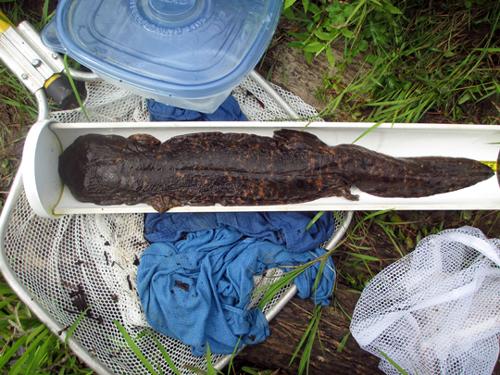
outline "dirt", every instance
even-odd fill
[[[307,103],[313,106],[320,112],[327,106],[328,102],[325,98],[325,94],[330,95],[335,95],[335,92],[331,91],[325,93],[324,84],[327,77],[335,76],[335,70],[331,68],[325,56],[321,55],[314,59],[313,64],[308,64],[305,59],[301,50],[289,47],[287,43],[292,40],[285,35],[290,26],[286,24],[280,25],[272,42],[260,64],[257,69],[261,74],[269,80],[294,93],[301,98]],[[343,71],[342,80],[344,85],[352,81],[362,70],[361,58],[359,57]],[[334,121],[353,121],[352,115],[348,113],[336,113]],[[341,46],[332,49],[336,60],[341,60],[343,54]]]
[[[13,171],[17,170],[21,158],[26,130],[23,126],[23,116],[13,107],[0,102],[0,137],[3,137],[0,141],[0,207],[1,207],[9,189],[13,176]],[[12,97],[14,93],[5,86],[0,86],[0,97]]]
[[[13,124],[19,123],[19,117],[18,112],[14,111],[12,107],[0,102],[0,124],[3,126],[10,126]],[[13,93],[5,86],[0,86],[0,96],[11,97]]]

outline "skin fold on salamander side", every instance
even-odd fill
[[[382,197],[420,197],[453,191],[473,185],[494,175],[493,170],[480,162],[466,158],[432,157],[395,158],[352,144],[328,146],[311,133],[283,129],[274,132],[273,137],[242,133],[205,132],[176,136],[163,143],[149,135],[137,134],[127,138],[115,135],[87,134],[76,139],[59,157],[59,175],[77,200],[102,205],[148,203],[160,213],[181,205],[259,205],[296,203],[311,201],[322,197],[339,196],[352,200],[359,199],[349,191],[352,185],[369,194]]]

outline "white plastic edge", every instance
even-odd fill
[[[30,205],[36,214],[45,218],[55,218],[58,217],[52,213],[62,194],[62,183],[57,173],[57,167],[53,168],[50,162],[51,159],[57,158],[62,151],[58,138],[53,134],[49,128],[50,120],[44,120],[33,125],[26,138],[23,150],[23,155],[21,167],[25,192]],[[44,176],[43,181],[37,177],[40,173]],[[37,152],[40,147],[43,149],[44,153]]]

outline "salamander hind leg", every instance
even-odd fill
[[[161,195],[157,195],[147,200],[146,203],[153,207],[154,209],[160,213],[162,213],[166,212],[171,209],[171,208],[180,206],[181,204],[178,200],[169,198],[169,197]]]
[[[321,195],[325,197],[330,196],[340,196],[352,201],[359,201],[359,196],[351,193],[351,183],[342,178],[338,176],[334,176],[329,179],[329,183],[325,190],[324,194]]]

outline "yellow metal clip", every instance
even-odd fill
[[[9,28],[13,26],[12,24],[6,15],[0,10],[0,33],[2,33],[9,29]]]

